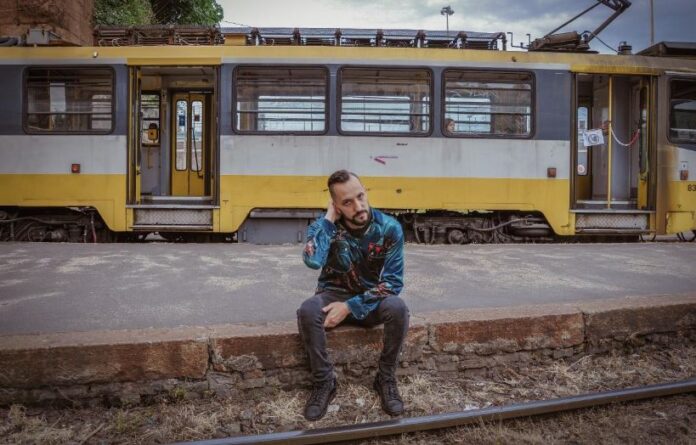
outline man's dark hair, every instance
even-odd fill
[[[341,169],[331,174],[327,182],[329,190],[333,197],[333,193],[332,186],[335,184],[341,184],[349,181],[351,176],[356,178],[356,179],[360,180],[358,176],[354,173],[344,169]]]

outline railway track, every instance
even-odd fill
[[[373,438],[392,435],[448,428],[478,423],[544,415],[612,404],[656,398],[696,392],[696,377],[679,382],[644,386],[612,391],[589,393],[576,396],[528,402],[504,406],[427,416],[397,419],[378,422],[309,430],[301,430],[260,435],[242,436],[190,442],[181,442],[177,444],[202,445],[284,444],[298,445],[332,443]]]

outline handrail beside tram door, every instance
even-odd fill
[[[128,153],[129,162],[128,165],[128,187],[127,202],[137,204],[141,203],[141,155],[140,151],[141,133],[141,90],[141,83],[142,75],[140,67],[135,66],[130,68],[130,92],[129,90],[130,106],[128,113],[129,142]]]

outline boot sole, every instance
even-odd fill
[[[314,421],[319,420],[325,416],[327,412],[329,406],[333,400],[336,394],[337,386],[338,385],[335,385],[331,393],[330,393],[328,401],[322,413],[316,417],[311,417],[305,416],[305,419],[310,421]]]
[[[395,412],[388,409],[384,402],[384,398],[381,393],[377,382],[376,379],[373,383],[373,388],[377,393],[379,397],[381,405],[382,408],[384,412],[393,417],[400,416],[405,411],[403,410],[399,412]]]

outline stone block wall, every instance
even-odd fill
[[[3,12],[0,16],[0,36],[6,36],[17,37],[25,35],[29,29],[35,28],[50,31],[57,35],[63,43],[81,46],[91,46],[93,41],[93,22],[94,0],[73,0],[69,1],[59,0],[0,0],[0,8]]]
[[[224,397],[244,397],[248,391],[272,391],[278,388],[290,389],[310,385],[310,376],[295,322],[127,331],[0,337],[0,404],[64,404],[73,405],[103,403],[114,405],[148,403],[164,399],[186,399],[215,396]],[[400,360],[399,375],[423,374],[485,376],[503,368],[570,358],[574,360],[584,355],[639,348],[646,344],[668,344],[696,341],[696,294],[685,295],[624,298],[588,303],[507,308],[463,310],[412,316],[410,330]],[[373,377],[382,345],[382,328],[342,327],[328,332],[329,352],[341,380],[367,384]]]

